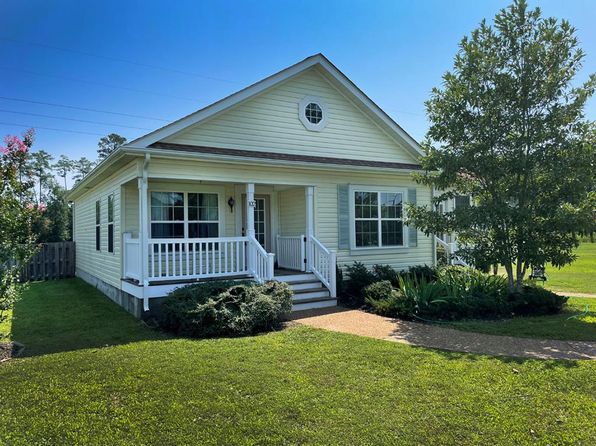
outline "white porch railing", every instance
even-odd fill
[[[337,297],[336,276],[336,253],[329,250],[317,239],[312,235],[307,241],[307,261],[310,271],[317,276],[322,283],[328,288],[332,297]]]
[[[305,235],[293,236],[282,236],[278,235],[276,238],[276,248],[277,262],[279,267],[289,269],[301,271],[305,271],[305,249],[306,251],[305,242]]]
[[[246,251],[247,237],[223,237],[219,238],[193,239],[148,239],[148,264],[147,279],[151,281],[185,279],[195,279],[211,277],[220,277],[247,274],[249,272],[247,262]]]
[[[123,233],[123,273],[124,277],[136,280],[140,280],[140,261],[141,257],[140,250],[140,243],[138,238],[132,238],[132,233]]]
[[[447,262],[448,265],[456,265],[469,266],[467,262],[464,261],[461,257],[457,255],[458,247],[457,242],[453,241],[454,242],[447,242],[436,236],[435,238],[437,245],[444,248]]]
[[[124,266],[124,277],[140,281],[160,282],[170,280],[211,278],[247,275],[252,276],[259,282],[273,279],[274,271],[274,254],[267,253],[255,238],[245,236],[239,237],[165,239],[148,239],[147,270],[143,278],[141,272],[141,250],[139,239],[132,238],[131,234],[125,233],[123,238],[124,242],[123,262]]]

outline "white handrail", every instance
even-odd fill
[[[305,235],[291,236],[287,236],[277,235],[276,240],[276,252],[278,265],[280,268],[284,268],[302,271],[305,270]]]
[[[313,236],[310,236],[307,245],[309,263],[308,267],[313,274],[318,277],[321,282],[328,288],[332,297],[337,297],[336,276],[336,253],[328,249],[317,239]]]
[[[458,246],[456,241],[449,243],[443,240],[437,236],[435,236],[436,242],[445,249],[447,257],[448,264],[453,265],[462,265],[467,267],[470,265],[462,259],[458,254],[457,256]]]
[[[274,276],[274,262],[275,254],[267,252],[260,244],[256,238],[250,236],[248,237],[249,255],[249,267],[250,273],[254,276],[256,281],[260,282],[272,280]]]

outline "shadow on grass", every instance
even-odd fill
[[[54,281],[31,283],[15,306],[12,315],[11,339],[26,345],[22,356],[33,356],[89,348],[97,348],[146,340],[168,339],[165,334],[149,328],[141,321],[135,318],[90,285],[77,278]]]

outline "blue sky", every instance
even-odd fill
[[[166,120],[176,119],[317,52],[323,53],[413,136],[420,140],[428,129],[423,106],[432,87],[440,84],[442,74],[450,68],[460,39],[476,27],[482,18],[491,18],[510,2],[493,0],[313,1],[261,1],[257,2],[191,1],[37,1],[5,1],[0,4],[0,15],[3,19],[0,39],[0,135],[21,133],[28,126],[37,127],[37,142],[34,148],[46,150],[57,156],[62,153],[74,158],[85,156],[95,159],[99,136],[115,132],[132,139],[164,124]],[[596,2],[591,0],[530,0],[530,7],[540,6],[544,15],[568,19],[578,30],[578,35],[587,54],[581,79],[596,71]],[[109,111],[138,117],[95,112],[28,102],[24,100]],[[588,117],[596,120],[596,102],[593,98],[588,105]]]

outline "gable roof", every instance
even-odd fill
[[[128,143],[123,147],[140,148],[146,148],[191,126],[202,122],[209,118],[257,95],[315,66],[319,68],[326,77],[351,99],[394,140],[407,149],[410,154],[416,159],[423,154],[419,144],[389,116],[323,55],[319,53],[274,74],[195,112]]]

